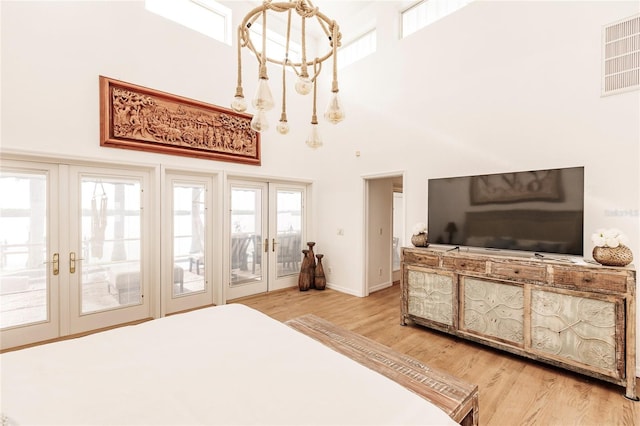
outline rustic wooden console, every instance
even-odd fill
[[[633,267],[607,267],[587,264],[578,259],[575,263],[533,258],[514,257],[432,248],[402,248],[402,286],[401,323],[405,326],[407,320],[431,328],[623,386],[627,398],[637,400],[635,373],[636,367],[636,275]]]

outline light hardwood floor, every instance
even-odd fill
[[[414,325],[400,326],[400,290],[398,284],[363,298],[348,295],[332,290],[300,292],[297,288],[231,301],[252,307],[282,322],[303,314],[311,313],[384,344],[392,348],[479,386],[480,424],[501,426],[526,425],[640,425],[640,403],[624,398],[624,388],[559,369]]]

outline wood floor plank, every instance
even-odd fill
[[[479,385],[480,424],[489,426],[522,425],[640,426],[640,403],[624,398],[624,388],[503,352],[416,325],[400,326],[400,290],[398,284],[364,298],[348,295],[332,290],[299,292],[296,288],[236,300],[232,303],[241,303],[254,308],[280,321],[284,321],[306,314],[314,314],[348,330],[353,331],[467,381]]]

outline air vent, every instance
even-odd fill
[[[640,88],[640,14],[608,25],[603,28],[603,49],[602,96],[610,95]]]

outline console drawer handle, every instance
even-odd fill
[[[582,280],[587,283],[588,283],[592,281],[592,279],[588,277],[587,277]]]
[[[517,269],[515,270],[514,271],[515,274],[519,274],[520,272],[521,271]]]

